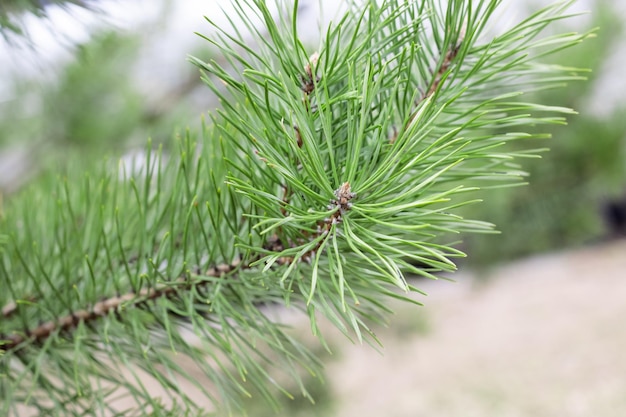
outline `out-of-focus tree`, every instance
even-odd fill
[[[96,1],[82,0],[2,0],[0,3],[0,34],[5,37],[12,35],[24,36],[27,35],[22,23],[25,14],[33,14],[41,18],[47,17],[49,7],[54,6],[65,8],[77,7],[81,8],[92,9],[95,7]]]

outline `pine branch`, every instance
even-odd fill
[[[321,338],[316,320],[324,316],[344,334],[361,342],[379,343],[370,325],[385,319],[389,297],[416,303],[407,293],[419,291],[408,279],[416,275],[436,279],[436,272],[456,270],[454,259],[465,255],[455,247],[456,236],[468,232],[490,232],[492,225],[459,217],[457,208],[474,202],[470,192],[492,184],[513,183],[523,174],[500,145],[508,141],[543,137],[523,132],[531,124],[560,123],[571,110],[511,100],[524,92],[581,78],[571,69],[539,64],[542,56],[580,42],[586,35],[568,34],[541,38],[545,26],[565,16],[567,2],[548,7],[501,34],[489,36],[484,30],[499,1],[421,1],[351,2],[348,13],[328,29],[315,51],[308,50],[297,36],[297,5],[280,4],[278,16],[272,14],[264,0],[235,2],[238,21],[229,29],[211,23],[218,34],[204,38],[216,46],[223,58],[207,62],[191,58],[204,72],[204,80],[221,102],[199,142],[188,132],[169,155],[148,146],[144,165],[115,167],[108,160],[87,175],[70,171],[65,178],[49,177],[10,200],[2,220],[0,279],[6,291],[0,292],[0,338],[2,343],[0,395],[4,414],[16,413],[16,403],[52,414],[116,413],[112,397],[129,395],[140,413],[173,411],[145,388],[137,369],[143,369],[166,388],[176,406],[194,414],[202,409],[180,385],[180,379],[192,383],[217,405],[232,413],[253,386],[267,401],[275,403],[275,389],[288,395],[275,372],[296,380],[307,397],[299,371],[319,376],[317,359],[265,314],[265,304],[281,304],[308,314],[313,332]],[[211,382],[210,389],[178,364],[172,353],[188,357]],[[242,24],[260,43],[251,48],[242,32]],[[195,343],[185,336],[189,330],[200,339]]]

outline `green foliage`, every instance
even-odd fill
[[[139,134],[144,138],[149,135],[163,143],[170,137],[171,125],[177,122],[178,112],[173,112],[162,120],[155,120],[150,114],[150,107],[129,76],[140,45],[137,37],[109,32],[101,32],[93,35],[89,42],[76,47],[75,59],[59,72],[59,77],[53,82],[23,81],[16,83],[13,99],[1,104],[2,113],[0,135],[0,144],[13,142],[28,143],[42,147],[48,152],[61,148],[65,153],[69,149],[101,155],[104,150],[112,152],[129,143],[129,138]],[[169,125],[168,131],[164,129],[163,124]]]
[[[421,1],[351,2],[345,15],[325,31],[317,51],[307,50],[298,37],[295,10],[273,16],[263,0],[236,2],[237,16],[260,44],[249,48],[238,22],[205,39],[215,44],[228,64],[191,58],[222,103],[199,139],[188,133],[168,153],[148,147],[145,162],[132,168],[105,161],[85,175],[70,168],[65,177],[47,176],[7,202],[0,232],[8,237],[0,261],[3,355],[0,360],[2,412],[15,414],[24,404],[42,414],[84,415],[120,412],[114,398],[129,397],[136,413],[205,412],[180,384],[183,379],[229,413],[239,409],[242,396],[256,395],[276,405],[275,390],[291,395],[278,382],[289,376],[306,397],[310,397],[300,373],[319,376],[318,359],[266,315],[266,305],[278,304],[307,313],[313,333],[321,338],[316,320],[323,315],[347,336],[361,342],[379,343],[369,324],[384,321],[391,297],[413,302],[405,293],[418,290],[406,280],[412,274],[436,279],[435,272],[455,270],[454,259],[465,255],[453,246],[461,232],[489,232],[490,224],[460,217],[457,209],[472,202],[468,196],[479,186],[515,182],[522,172],[510,163],[515,154],[502,148],[505,142],[544,137],[542,133],[527,133],[527,126],[564,122],[556,113],[571,113],[568,109],[515,100],[521,93],[580,78],[572,69],[540,62],[540,57],[580,42],[586,35],[566,34],[542,38],[540,33],[551,22],[566,17],[567,2],[548,7],[499,35],[484,31],[499,1]],[[153,377],[172,396],[167,401],[152,396],[139,369]],[[178,364],[181,357],[190,359],[211,384],[204,383]]]
[[[175,101],[187,91],[178,86],[158,96],[146,94],[135,82],[140,44],[140,36],[104,31],[92,33],[88,42],[74,46],[74,58],[61,68],[47,69],[49,73],[39,79],[15,79],[11,86],[10,98],[0,104],[0,148],[12,149],[14,154],[22,156],[22,163],[14,162],[14,166],[28,167],[25,174],[11,172],[0,181],[0,192],[14,192],[21,184],[43,172],[54,170],[63,172],[69,164],[87,169],[101,160],[103,154],[114,153],[119,154],[130,148],[135,155],[142,152],[147,136],[154,142],[170,147],[173,127],[184,125],[191,117],[188,106],[183,100]],[[200,122],[194,121],[193,125],[199,126]],[[50,74],[58,74],[54,80]]]
[[[280,409],[278,410],[270,406],[259,396],[253,396],[244,403],[244,409],[249,410],[247,415],[254,417],[308,417],[333,415],[334,400],[330,385],[319,377],[314,377],[305,375],[304,383],[312,397],[315,401],[301,395],[297,395],[292,398],[280,396]],[[297,390],[297,386],[292,388]],[[281,393],[276,393],[277,397]]]
[[[77,146],[83,148],[87,146],[105,146],[109,149],[113,149],[129,136],[136,127],[141,117],[141,100],[138,93],[131,84],[131,80],[127,75],[128,68],[120,63],[127,63],[130,55],[135,53],[138,46],[137,40],[126,36],[119,36],[113,33],[103,33],[96,36],[88,43],[77,47],[75,60],[68,65],[54,82],[43,85],[41,81],[26,82],[17,85],[14,99],[3,103],[3,121],[2,140],[6,142],[18,140],[22,141],[44,142],[47,149],[59,147]]]
[[[542,159],[529,160],[525,167],[529,174],[529,185],[525,187],[482,191],[479,196],[490,204],[466,208],[463,215],[492,220],[501,232],[501,237],[469,235],[465,242],[472,263],[486,265],[537,252],[560,249],[592,242],[606,234],[601,215],[601,205],[609,199],[621,196],[626,189],[626,142],[626,121],[623,116],[623,108],[616,108],[605,117],[586,113],[570,118],[568,126],[556,125],[540,129],[560,139],[550,142],[550,151],[542,154]],[[533,101],[583,109],[587,106],[603,62],[614,53],[615,44],[623,33],[621,23],[608,4],[600,2],[592,14],[594,18],[593,25],[601,27],[597,38],[573,50],[563,51],[551,57],[551,61],[570,66],[584,65],[592,69],[587,83],[575,82],[563,89],[540,91],[533,95]],[[526,151],[534,147],[533,143],[519,142],[506,147],[513,151]]]

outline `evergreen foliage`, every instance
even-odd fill
[[[586,82],[572,83],[564,89],[538,91],[532,95],[533,101],[581,109],[581,115],[570,119],[568,126],[560,125],[532,127],[537,131],[546,131],[559,140],[549,142],[550,150],[542,154],[542,158],[527,161],[523,167],[528,173],[529,186],[484,191],[478,195],[490,204],[467,207],[462,214],[474,218],[487,219],[496,224],[502,235],[498,237],[472,235],[463,240],[472,264],[489,265],[532,254],[588,244],[621,232],[616,224],[616,230],[611,230],[603,222],[602,211],[609,200],[621,201],[626,191],[626,121],[623,116],[624,106],[618,106],[603,116],[582,110],[590,108],[590,100],[600,81],[603,63],[616,54],[616,49],[624,33],[622,21],[613,6],[606,2],[597,2],[591,14],[592,25],[600,27],[596,38],[574,49],[565,50],[551,56],[550,61],[570,66],[584,66],[591,69]],[[533,148],[537,143],[523,141],[507,145],[507,149],[518,151]]]
[[[580,79],[576,69],[541,62],[544,56],[580,42],[585,36],[571,33],[545,37],[540,33],[551,22],[567,17],[568,1],[547,7],[499,34],[488,29],[500,1],[383,1],[351,2],[345,15],[325,30],[317,50],[307,49],[299,39],[296,22],[297,3],[279,2],[279,17],[273,16],[264,0],[238,1],[230,29],[209,22],[218,34],[206,37],[222,55],[224,64],[192,58],[221,104],[199,136],[187,131],[167,153],[148,144],[145,162],[131,166],[107,160],[87,173],[69,171],[65,176],[48,175],[4,203],[0,233],[1,373],[0,412],[11,415],[27,407],[42,415],[196,415],[211,408],[193,401],[178,383],[187,380],[227,413],[238,409],[241,397],[254,392],[275,404],[273,385],[287,377],[300,382],[302,370],[318,376],[319,362],[284,327],[268,318],[267,309],[274,304],[302,311],[310,318],[312,332],[320,337],[317,322],[323,316],[353,340],[379,343],[369,324],[384,321],[389,297],[414,302],[408,293],[419,291],[407,278],[415,275],[436,279],[436,272],[456,270],[454,259],[465,255],[454,246],[461,232],[489,232],[492,225],[458,216],[458,208],[473,202],[471,192],[479,188],[514,184],[523,174],[512,158],[529,154],[502,151],[505,142],[545,137],[540,133],[525,133],[530,125],[558,123],[572,110],[517,100],[526,92]],[[156,398],[142,382],[147,373],[162,385],[171,399]],[[179,363],[186,357],[214,384],[207,387]],[[116,399],[132,398],[133,410],[119,410]],[[253,48],[244,41],[250,31],[260,44]]]
[[[142,121],[140,94],[127,76],[128,68],[119,64],[138,52],[138,38],[109,32],[95,34],[89,43],[76,47],[76,59],[54,82],[28,81],[19,80],[15,88],[15,99],[0,104],[2,128],[0,135],[0,143],[21,142],[30,141],[34,152],[43,148],[42,156],[59,148],[66,150],[72,146],[79,149],[104,147],[110,151],[119,148],[120,142],[130,136]],[[84,108],[90,108],[90,114],[85,114]]]

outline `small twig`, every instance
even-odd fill
[[[453,61],[456,57],[460,48],[460,40],[455,46],[447,52],[445,57],[441,65],[435,75],[430,87],[426,93],[423,93],[420,102],[426,99],[432,95],[438,88],[440,84],[444,74],[448,71]]]
[[[298,126],[296,125],[293,126],[293,127],[296,134],[296,139],[298,148],[302,148],[303,144],[303,142],[300,130]]]
[[[315,52],[309,58],[309,62],[304,66],[305,75],[301,76],[302,83],[301,88],[307,97],[313,92],[315,88],[315,83],[320,81],[320,77],[316,76],[314,72],[319,59],[319,53]]]
[[[343,217],[352,207],[351,200],[356,197],[356,193],[351,192],[351,187],[349,182],[344,182],[339,189],[335,190],[334,194],[336,198],[330,200],[330,204],[326,207],[330,210],[334,210],[330,217],[325,219],[319,223],[317,232],[311,236],[312,240],[325,235],[328,235],[331,230],[333,225],[339,224],[343,221]],[[300,257],[306,261],[310,261],[326,239],[320,239],[316,246]],[[290,264],[295,261],[295,257],[285,257],[278,260],[279,264]]]
[[[301,76],[301,88],[304,93],[304,96],[302,100],[308,112],[315,111],[316,106],[310,106],[310,95],[315,89],[315,85],[322,79],[315,74],[315,68],[318,62],[319,58],[319,54],[316,52],[310,56],[307,64],[305,65],[304,70],[305,74]]]

